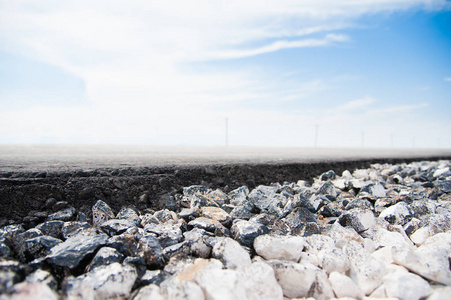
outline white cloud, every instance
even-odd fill
[[[447,77],[443,80],[450,82],[451,82],[451,77]]]
[[[339,109],[346,110],[352,110],[358,108],[363,108],[368,106],[374,103],[375,101],[375,99],[371,97],[367,96],[361,99],[355,100],[350,101],[339,107]]]

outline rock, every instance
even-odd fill
[[[335,222],[331,228],[327,231],[326,236],[330,237],[335,242],[335,246],[340,249],[344,247],[347,243],[351,241],[355,241],[358,243],[363,243],[363,240],[361,236],[357,234],[358,233],[354,230],[349,228],[345,228],[340,225],[340,223],[336,222]]]
[[[335,271],[330,273],[329,280],[331,284],[336,297],[341,298],[348,297],[356,299],[363,299],[364,294],[360,288],[352,279],[347,276]]]
[[[230,213],[230,215],[233,219],[237,219],[248,220],[253,217],[253,213],[251,212],[251,208],[246,207],[248,206],[241,205],[240,206],[236,206]]]
[[[432,294],[426,299],[428,300],[446,300],[450,299],[451,295],[451,286],[439,286],[439,287],[434,288]]]
[[[401,248],[402,249],[393,248],[393,258],[394,262],[405,267],[411,271],[423,277],[436,282],[447,285],[451,285],[451,272],[448,267],[443,267],[449,265],[449,250],[451,247],[451,233],[440,233],[431,237],[421,246],[417,249]]]
[[[446,167],[438,169],[433,173],[433,177],[436,178],[451,176],[451,172],[449,167]]]
[[[0,229],[0,237],[4,237],[7,244],[8,243],[12,243],[15,239],[17,235],[22,233],[25,231],[22,225],[14,224],[16,225],[11,225],[5,226]]]
[[[289,237],[279,236],[261,235],[254,239],[253,246],[258,255],[263,257],[268,260],[288,260],[298,262],[301,256],[302,251],[304,247],[305,242],[304,238],[300,237]]]
[[[167,247],[162,250],[162,255],[165,261],[170,261],[173,257],[178,258],[186,257],[191,254],[190,244],[184,241],[179,243],[178,243]]]
[[[93,226],[98,228],[105,222],[111,219],[114,219],[114,215],[112,210],[111,209],[104,201],[100,200],[98,200],[92,208],[92,210]]]
[[[139,289],[138,293],[131,299],[136,300],[145,300],[149,299],[158,300],[165,300],[165,298],[161,292],[160,293],[160,288],[159,286],[154,284],[150,284]]]
[[[400,247],[406,247],[408,248],[413,246],[413,243],[409,240],[404,238],[400,233],[396,232],[392,232],[382,228],[378,228],[373,238],[373,240],[375,244],[376,249],[378,249],[382,247],[393,247],[391,246]]]
[[[417,300],[422,299],[430,295],[431,291],[429,283],[419,276],[411,273],[395,272],[387,275],[384,279],[384,284],[386,293],[388,297],[397,298],[401,300]]]
[[[193,300],[204,300],[205,298],[204,293],[200,286],[194,282],[190,281],[180,281],[176,279],[169,279],[161,284],[160,290],[164,297],[164,299],[170,299]]]
[[[59,300],[58,294],[53,291],[49,286],[44,283],[40,283],[22,282],[14,286],[12,290],[11,295],[8,299],[15,300],[29,300],[38,299],[55,300]]]
[[[57,290],[57,282],[53,276],[52,275],[52,274],[47,271],[41,270],[42,269],[37,269],[37,270],[30,274],[26,277],[25,281],[31,283],[43,283],[45,284],[53,290]]]
[[[174,212],[167,209],[163,209],[165,210],[161,210],[154,213],[154,216],[158,221],[163,223],[171,220],[176,221],[178,220],[177,214]]]
[[[75,208],[71,207],[70,208],[64,209],[57,212],[48,216],[48,220],[52,220],[69,221],[74,220],[76,215],[76,211]]]
[[[312,285],[311,289],[309,291],[309,296],[313,298],[313,299],[322,300],[327,300],[335,297],[332,286],[330,282],[326,273],[322,270],[317,270],[316,273],[316,277],[314,282]]]
[[[1,268],[0,271],[0,294],[2,294],[8,292],[14,285],[15,284],[23,279],[20,273],[14,270],[6,268],[5,269]]]
[[[229,200],[230,198],[230,203],[236,206],[238,206],[242,204],[243,202],[247,200],[247,197],[249,193],[249,190],[247,186],[242,186],[232,191],[228,194]]]
[[[230,238],[223,238],[220,242],[216,243],[213,248],[212,255],[214,258],[218,259],[223,263],[226,268],[231,269],[235,269],[239,267],[244,267],[251,264],[251,260],[248,252],[241,247],[239,243],[234,240]]]
[[[211,206],[215,207],[219,207],[219,205],[214,201],[205,195],[197,194],[195,194],[188,199],[190,199],[190,203],[189,207],[192,208],[200,209],[202,207]]]
[[[91,225],[86,222],[83,222],[73,221],[71,222],[65,222],[63,225],[61,230],[63,238],[66,239],[80,235],[85,236],[94,236],[98,234],[97,230],[91,226]]]
[[[127,220],[135,224],[135,226],[140,226],[141,224],[141,219],[140,219],[138,214],[133,209],[129,208],[122,208],[119,212],[116,217],[117,219],[126,220]]]
[[[6,243],[6,238],[0,236],[0,257],[7,257],[11,256],[12,253],[11,250]]]
[[[140,254],[144,259],[146,263],[149,268],[160,268],[164,266],[164,259],[162,253],[162,249],[157,238],[151,235],[146,235],[139,238],[138,250]]]
[[[141,278],[144,276],[147,270],[146,262],[145,261],[143,257],[135,257],[129,256],[125,258],[123,262],[124,265],[127,264],[134,266],[136,270],[138,277]]]
[[[410,236],[413,233],[418,229],[419,229],[421,222],[419,219],[413,218],[409,221],[409,222],[404,225],[403,228],[406,234]]]
[[[262,300],[283,299],[283,292],[275,277],[274,270],[270,266],[265,263],[260,262],[256,262],[244,267],[239,269],[239,274],[244,284],[245,293],[248,300]]]
[[[379,183],[374,184],[370,185],[369,190],[369,192],[373,197],[380,198],[386,197],[386,191],[383,185]]]
[[[199,213],[197,209],[187,208],[183,208],[179,214],[180,218],[184,219],[187,222],[191,221],[200,216]]]
[[[21,248],[19,255],[20,260],[23,262],[27,262],[32,260],[36,258],[45,256],[49,254],[51,248],[61,243],[62,241],[53,237],[49,236],[40,236],[25,240]]]
[[[305,247],[305,251],[309,253],[318,254],[321,250],[325,249],[326,250],[331,250],[335,248],[335,243],[333,239],[331,237],[323,235],[313,235],[305,238],[306,243]]]
[[[144,275],[142,276],[141,281],[144,284],[154,284],[159,286],[162,282],[170,278],[170,274],[162,270],[146,270]]]
[[[229,202],[228,195],[221,191],[222,190],[217,189],[217,190],[211,192],[205,195],[208,199],[214,202],[219,206],[223,206],[225,204]]]
[[[214,236],[210,233],[209,233],[202,229],[201,229],[196,228],[183,234],[185,239],[185,240],[188,244],[189,245],[191,254],[197,257],[206,258],[210,257],[212,247],[206,244],[205,237],[210,236],[210,237]]]
[[[61,239],[62,237],[62,229],[64,222],[60,220],[56,220],[52,221],[48,221],[40,224],[35,227],[35,228],[39,230],[45,235],[51,236],[55,238]]]
[[[135,239],[134,235],[133,235],[129,233],[125,233],[123,234],[111,237],[108,241],[106,245],[106,246],[114,248],[126,257],[129,256],[137,256],[138,254],[138,247],[139,243],[138,241],[139,237]]]
[[[283,219],[288,226],[290,227],[292,235],[300,235],[304,233],[306,224],[311,223],[317,223],[316,218],[314,214],[310,212],[307,208],[299,207],[298,207],[291,213],[286,217]]]
[[[402,225],[403,225],[410,221],[410,220],[413,216],[413,212],[410,208],[407,203],[403,202],[400,202],[396,204],[389,207],[385,209],[380,213],[379,218],[385,219],[387,221],[391,224]]]
[[[109,220],[104,222],[100,225],[100,229],[104,232],[110,236],[118,235],[125,232],[128,229],[132,227],[136,226],[136,223],[125,219],[111,219]]]
[[[329,195],[333,197],[334,198],[336,197],[338,193],[336,189],[335,188],[332,183],[328,182],[324,182],[318,190],[318,194],[325,195]]]
[[[101,247],[94,257],[89,265],[87,266],[86,271],[88,272],[92,270],[97,267],[111,264],[117,262],[121,262],[124,257],[124,256],[115,249],[110,247]]]
[[[320,175],[320,180],[323,181],[332,180],[336,178],[336,175],[334,171],[332,170],[330,170]]]
[[[65,288],[67,297],[71,299],[124,299],[129,297],[133,286],[137,278],[137,274],[135,268],[127,264],[125,266],[118,263],[114,263],[109,265],[96,268],[87,273],[75,278],[69,278]]]
[[[373,213],[371,210],[367,209],[354,208],[343,214],[338,218],[337,222],[344,227],[352,227],[355,231],[359,233],[367,230],[375,224],[375,218]]]
[[[167,223],[157,224],[152,223],[148,224],[143,228],[146,233],[151,233],[156,235],[160,244],[164,248],[171,246],[178,243],[182,241],[183,236],[182,235],[181,224],[172,224],[168,222]]]
[[[346,254],[340,249],[335,248],[333,249],[323,249],[318,252],[319,266],[330,275],[333,271],[334,272],[344,273],[348,271],[350,267],[350,263],[348,258]]]
[[[272,199],[275,193],[275,189],[266,187],[264,186],[260,186],[253,190],[252,190],[248,196],[249,202],[254,206],[260,211],[266,211],[269,207],[273,199]]]
[[[223,225],[227,227],[231,224],[232,220],[231,216],[223,210],[221,208],[215,207],[203,207],[202,206],[201,211],[202,216],[211,219],[215,220],[219,222]]]
[[[273,268],[277,280],[283,291],[283,296],[290,298],[296,298],[307,297],[310,289],[316,278],[316,274],[317,268],[309,263],[302,264],[286,261],[271,260],[266,262]]]
[[[223,299],[242,299],[242,300],[246,299],[246,291],[244,282],[237,271],[233,270],[213,269],[209,269],[199,273],[196,277],[196,282],[202,289],[204,293],[206,299],[216,300]]]
[[[50,253],[47,258],[49,259],[52,264],[63,267],[68,267],[69,269],[73,269],[77,267],[82,260],[87,256],[93,253],[101,246],[105,245],[108,239],[107,235],[103,234],[95,236],[90,237],[82,236],[76,236],[68,239],[64,242],[57,245],[50,250]]]
[[[248,247],[252,247],[255,238],[260,235],[267,234],[268,232],[268,228],[262,224],[241,220],[234,223],[231,229],[231,232],[235,240],[236,240],[241,244]]]
[[[203,229],[207,231],[214,232],[219,228],[224,227],[220,222],[214,219],[207,218],[203,217],[199,217],[194,220],[189,222],[188,225],[193,227],[196,228]]]
[[[183,189],[183,195],[188,197],[192,196],[196,194],[203,194],[207,192],[207,188],[205,186],[199,185],[191,185],[193,186],[185,187]]]
[[[370,201],[363,199],[358,198],[351,201],[345,206],[345,210],[351,210],[357,208],[365,210],[374,210],[374,208]]]
[[[381,262],[377,260],[368,253],[361,245],[354,241],[350,241],[343,249],[343,250],[347,255],[350,261],[350,269],[349,274],[351,279],[359,285],[365,295],[369,295],[373,290],[383,283],[383,279],[386,273],[385,265]]]
[[[447,180],[445,181],[435,181],[434,183],[435,189],[439,195],[443,194],[444,193],[451,193],[451,180]]]

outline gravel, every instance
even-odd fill
[[[50,214],[38,211],[21,222],[12,222],[0,228],[0,299],[143,299],[296,299],[300,298],[327,299],[337,298],[356,299],[386,298],[409,299],[451,299],[451,161],[437,161],[419,161],[406,164],[373,164],[370,168],[344,171],[330,170],[314,178],[312,182],[304,181],[275,183],[253,187],[242,186],[232,190],[212,189],[205,185],[186,186],[178,192],[161,199],[165,208],[140,210],[134,206],[110,207],[108,199],[98,200],[88,214],[62,200],[48,199],[46,203],[56,211]],[[117,189],[122,187],[118,180]]]

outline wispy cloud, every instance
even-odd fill
[[[338,109],[343,110],[348,110],[361,109],[367,107],[372,104],[376,101],[374,98],[367,96],[361,99],[355,100],[353,100],[348,102],[343,105],[339,106]]]
[[[451,77],[447,77],[443,79],[446,81],[451,82]]]
[[[221,59],[231,59],[248,57],[262,54],[274,52],[286,49],[328,46],[335,42],[344,42],[349,40],[349,37],[343,34],[327,34],[324,38],[320,39],[312,39],[296,40],[292,41],[282,40],[276,41],[268,45],[253,49],[247,50],[234,50],[221,52],[212,54],[212,58]]]

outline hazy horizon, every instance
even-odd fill
[[[39,1],[0,1],[0,144],[43,144],[187,146],[243,146],[450,149],[451,143],[451,3],[445,0],[283,1],[274,2],[250,1],[174,1],[161,3],[144,1]]]

